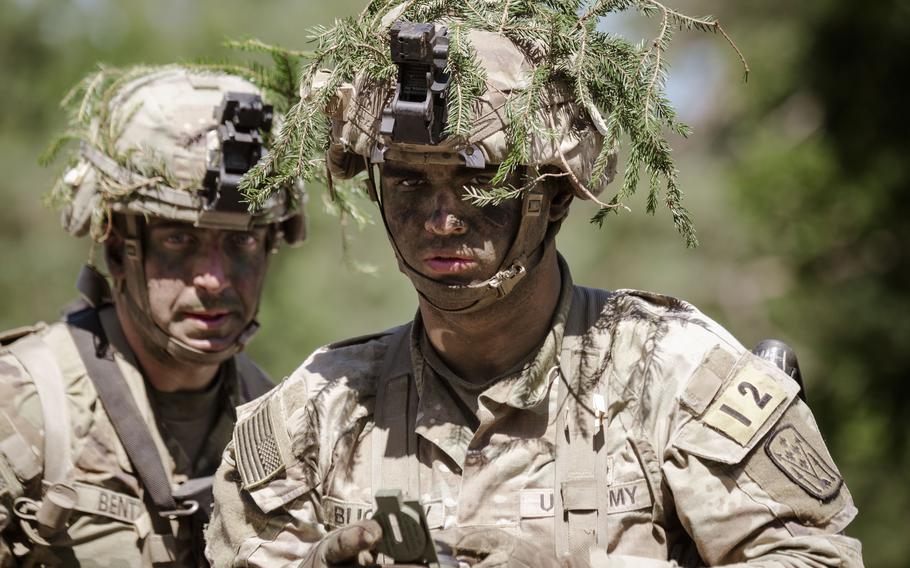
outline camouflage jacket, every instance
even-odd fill
[[[106,412],[78,352],[67,322],[36,326],[28,334],[0,351],[0,565],[46,566],[149,566],[161,556],[147,546],[157,520],[144,500],[143,486]],[[271,384],[264,375],[241,379],[234,359],[224,363],[222,379],[226,396],[219,397],[222,408],[211,433],[209,443],[193,465],[175,448],[176,441],[159,428],[149,391],[129,347],[125,344],[112,305],[99,310],[104,331],[113,348],[113,355],[141,415],[134,417],[147,425],[172,486],[176,486],[190,478],[212,474],[230,437],[235,419],[234,406],[264,393]],[[59,532],[49,535],[40,531],[35,517],[49,489],[46,472],[51,430],[70,433],[63,447],[68,456],[64,483],[76,490],[77,500],[68,520]],[[55,363],[62,378],[63,411],[49,422],[42,409],[40,388],[16,354],[16,344],[41,340],[43,352]],[[164,531],[170,528],[176,545],[163,555],[176,554],[177,566],[198,566],[202,557],[201,529],[186,518],[182,521],[164,521]]]
[[[542,544],[557,554],[585,552],[593,565],[720,565],[742,563],[781,566],[862,566],[859,542],[841,534],[857,511],[795,383],[778,369],[749,353],[724,330],[687,303],[659,295],[627,290],[609,293],[572,286],[567,273],[553,327],[535,357],[478,396],[474,429],[441,381],[449,371],[423,345],[420,323],[317,350],[295,373],[264,398],[239,409],[238,425],[215,480],[215,513],[207,533],[207,555],[214,566],[284,566],[299,560],[328,530],[371,515],[376,490],[396,487],[421,500],[431,529],[438,531],[469,527],[497,527]]]

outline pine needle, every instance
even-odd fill
[[[450,53],[447,70],[451,78],[447,104],[447,136],[468,137],[476,118],[477,102],[487,84],[466,31],[472,29],[502,33],[523,50],[531,66],[529,87],[511,94],[504,110],[510,122],[505,133],[511,147],[500,165],[489,189],[469,188],[465,196],[480,206],[519,196],[521,191],[505,183],[513,172],[528,162],[532,140],[557,137],[543,126],[541,115],[554,80],[568,86],[604,138],[603,149],[596,158],[589,187],[596,187],[606,176],[617,154],[627,154],[623,186],[591,220],[600,226],[610,213],[629,208],[624,203],[634,195],[643,172],[649,182],[645,209],[652,213],[662,200],[688,247],[697,244],[691,217],[683,205],[677,172],[665,132],[688,136],[690,129],[679,121],[664,91],[668,71],[666,55],[676,31],[719,33],[734,49],[748,74],[746,60],[717,20],[709,16],[693,17],[673,9],[656,0],[484,0],[476,3],[459,0],[371,0],[357,18],[338,19],[332,26],[314,28],[308,33],[313,52],[287,52],[306,57],[310,63],[300,77],[301,86],[309,86],[316,72],[328,68],[332,78],[304,102],[291,107],[284,127],[276,139],[277,149],[246,176],[241,186],[253,204],[262,200],[283,181],[296,174],[312,180],[322,175],[329,123],[324,109],[337,87],[364,73],[376,83],[389,85],[397,72],[388,52],[388,29],[379,25],[380,20],[437,21],[450,29]],[[649,42],[636,46],[619,36],[599,31],[603,19],[624,11],[636,11],[657,20],[656,36]],[[241,47],[253,51],[273,48],[248,39]]]

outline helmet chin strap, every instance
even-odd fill
[[[173,359],[185,363],[201,365],[220,364],[242,350],[258,329],[259,325],[255,319],[248,324],[234,343],[222,350],[208,351],[195,348],[173,337],[166,332],[152,319],[148,296],[148,291],[144,268],[140,220],[136,215],[126,214],[126,234],[124,240],[125,279],[115,287],[114,294],[115,300],[124,304],[146,349],[158,360],[166,363]]]
[[[406,262],[389,227],[381,199],[379,200],[379,209],[390,241],[395,251],[400,270],[410,279],[421,297],[436,309],[444,313],[461,314],[480,310],[504,298],[531,272],[537,267],[547,247],[554,240],[562,221],[549,222],[549,202],[540,188],[535,185],[524,194],[522,205],[522,218],[514,239],[497,272],[488,279],[461,285],[446,284],[424,276]],[[373,178],[372,167],[368,166],[369,175]]]

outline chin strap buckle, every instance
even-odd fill
[[[499,298],[506,296],[514,287],[526,274],[526,269],[524,265],[517,260],[508,268],[500,271],[488,280],[485,285],[497,291]]]

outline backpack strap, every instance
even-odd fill
[[[610,292],[575,286],[559,361],[560,374],[558,383],[555,474],[554,479],[554,492],[556,508],[554,534],[557,555],[572,554],[588,559],[590,551],[607,535],[606,493],[607,457],[605,449],[606,425],[604,421],[607,405],[605,384],[583,385],[581,370],[594,362],[585,360],[592,354],[586,353],[583,339],[596,320],[611,296]]]
[[[372,440],[372,470],[371,474],[374,496],[380,489],[400,489],[408,499],[419,499],[419,462],[417,456],[417,438],[414,426],[417,404],[417,395],[411,367],[409,343],[412,323],[394,329],[377,383]]]
[[[43,417],[44,431],[44,480],[50,484],[64,483],[72,466],[70,422],[63,375],[51,348],[38,335],[30,335],[9,346],[8,351],[16,357],[33,380],[38,394]]]
[[[176,543],[167,519],[189,515],[196,511],[179,508],[172,494],[169,479],[154,441],[113,354],[104,332],[98,313],[95,309],[88,309],[68,317],[69,329],[83,362],[105,410],[123,446],[139,477],[152,509],[151,522],[155,532],[146,537],[143,546],[143,552],[153,564],[165,564],[176,560]]]

